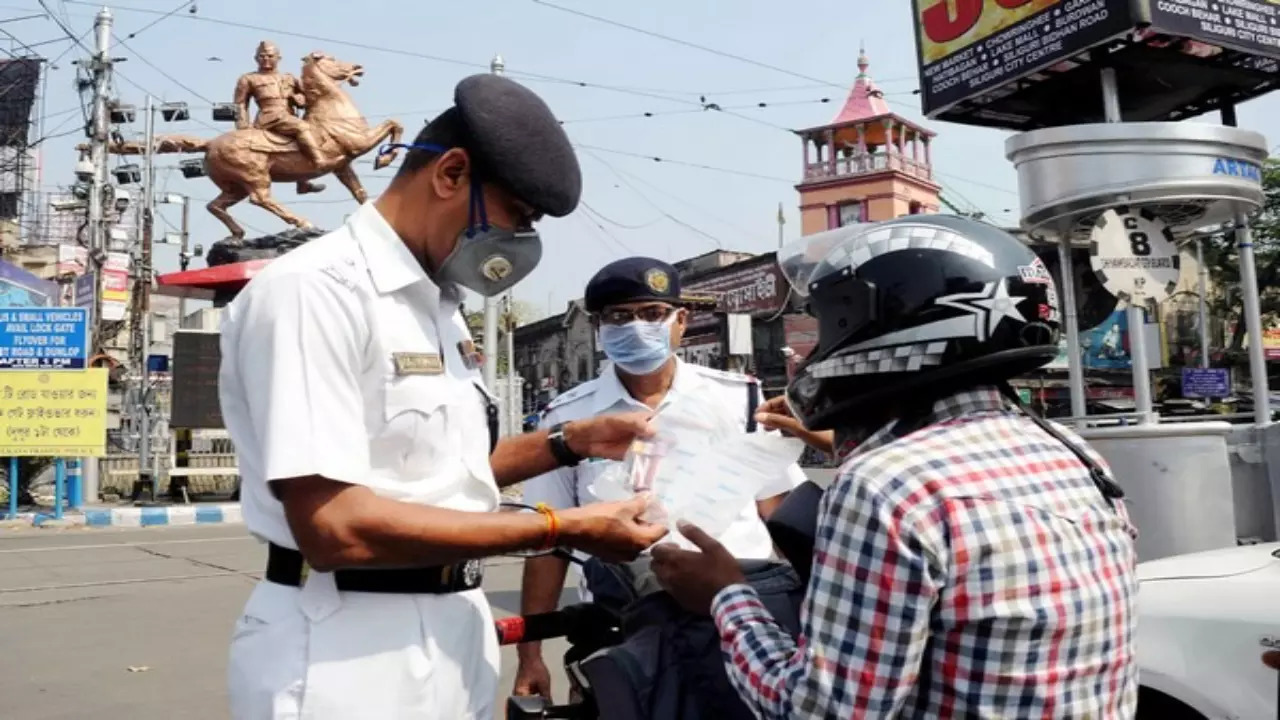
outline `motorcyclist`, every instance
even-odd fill
[[[819,323],[819,344],[796,373],[784,403],[763,408],[762,418],[775,427],[798,421],[814,445],[831,444],[843,464],[817,506],[811,571],[798,639],[781,630],[755,597],[725,549],[694,527],[680,529],[702,552],[684,551],[663,543],[653,550],[653,568],[665,588],[689,609],[713,612],[731,681],[759,717],[1132,718],[1138,693],[1134,655],[1135,533],[1105,464],[1076,434],[1021,411],[1007,380],[1050,362],[1056,356],[1060,310],[1050,275],[1032,252],[1009,234],[980,221],[949,216],[913,216],[822,233],[780,253],[780,265]]]

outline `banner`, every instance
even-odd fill
[[[13,264],[0,260],[0,306],[9,307],[47,307],[55,305],[58,297],[58,289],[56,283],[43,280],[31,273]]]
[[[1133,27],[1130,0],[913,0],[923,112],[934,119],[955,105],[1016,82],[1124,33]],[[1011,127],[1021,123],[1010,117]]]
[[[0,457],[26,456],[45,457],[100,457],[105,455],[107,391],[107,371],[101,367],[82,371],[7,371],[0,374]]]
[[[123,321],[127,315],[130,296],[129,282],[130,254],[121,252],[106,253],[106,260],[102,267],[102,285],[101,320],[106,321]]]

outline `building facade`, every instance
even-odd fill
[[[596,376],[600,364],[593,326],[581,300],[569,302],[566,312],[516,328],[514,346],[516,373],[523,379],[525,412],[538,411],[560,393]]]

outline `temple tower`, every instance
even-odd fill
[[[868,73],[869,63],[865,51],[860,51],[858,62],[859,73],[846,102],[834,120],[826,125],[797,131],[803,146],[803,180],[796,186],[800,196],[802,234],[816,233],[855,222],[880,221],[917,213],[938,212],[940,187],[935,181],[931,164],[931,142],[936,134],[895,114]]]

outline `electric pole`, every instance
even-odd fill
[[[105,256],[107,236],[103,203],[107,185],[107,152],[109,139],[108,95],[113,62],[110,52],[113,19],[109,10],[104,7],[96,14],[94,29],[95,47],[93,56],[87,62],[93,90],[92,115],[89,129],[90,161],[93,169],[88,200],[88,268],[93,276],[93,298],[90,319],[90,358],[101,354],[103,345],[101,316],[102,310],[102,273]],[[98,500],[99,486],[98,463],[90,457],[83,463],[82,474],[83,499],[93,504]]]
[[[506,394],[508,406],[506,410],[508,419],[507,427],[509,435],[515,435],[520,433],[520,420],[523,408],[521,400],[517,398],[518,390],[515,369],[514,343],[515,331],[518,323],[515,312],[513,291],[509,291],[504,295],[505,303],[505,341],[507,360]]]
[[[483,302],[484,363],[483,370],[483,380],[487,389],[491,392],[496,392],[497,364],[499,343],[498,326],[500,298],[495,297],[484,297]],[[495,55],[491,62],[491,74],[500,75],[504,73],[505,65],[500,55]]]
[[[150,408],[150,376],[148,359],[150,344],[150,295],[152,264],[154,207],[154,153],[155,106],[152,99],[148,94],[145,107],[145,157],[141,206],[142,221],[140,242],[134,247],[135,271],[133,310],[131,317],[131,354],[136,374],[137,387],[135,391],[137,426],[139,437],[139,489],[146,489],[152,501],[156,497],[152,465]]]

